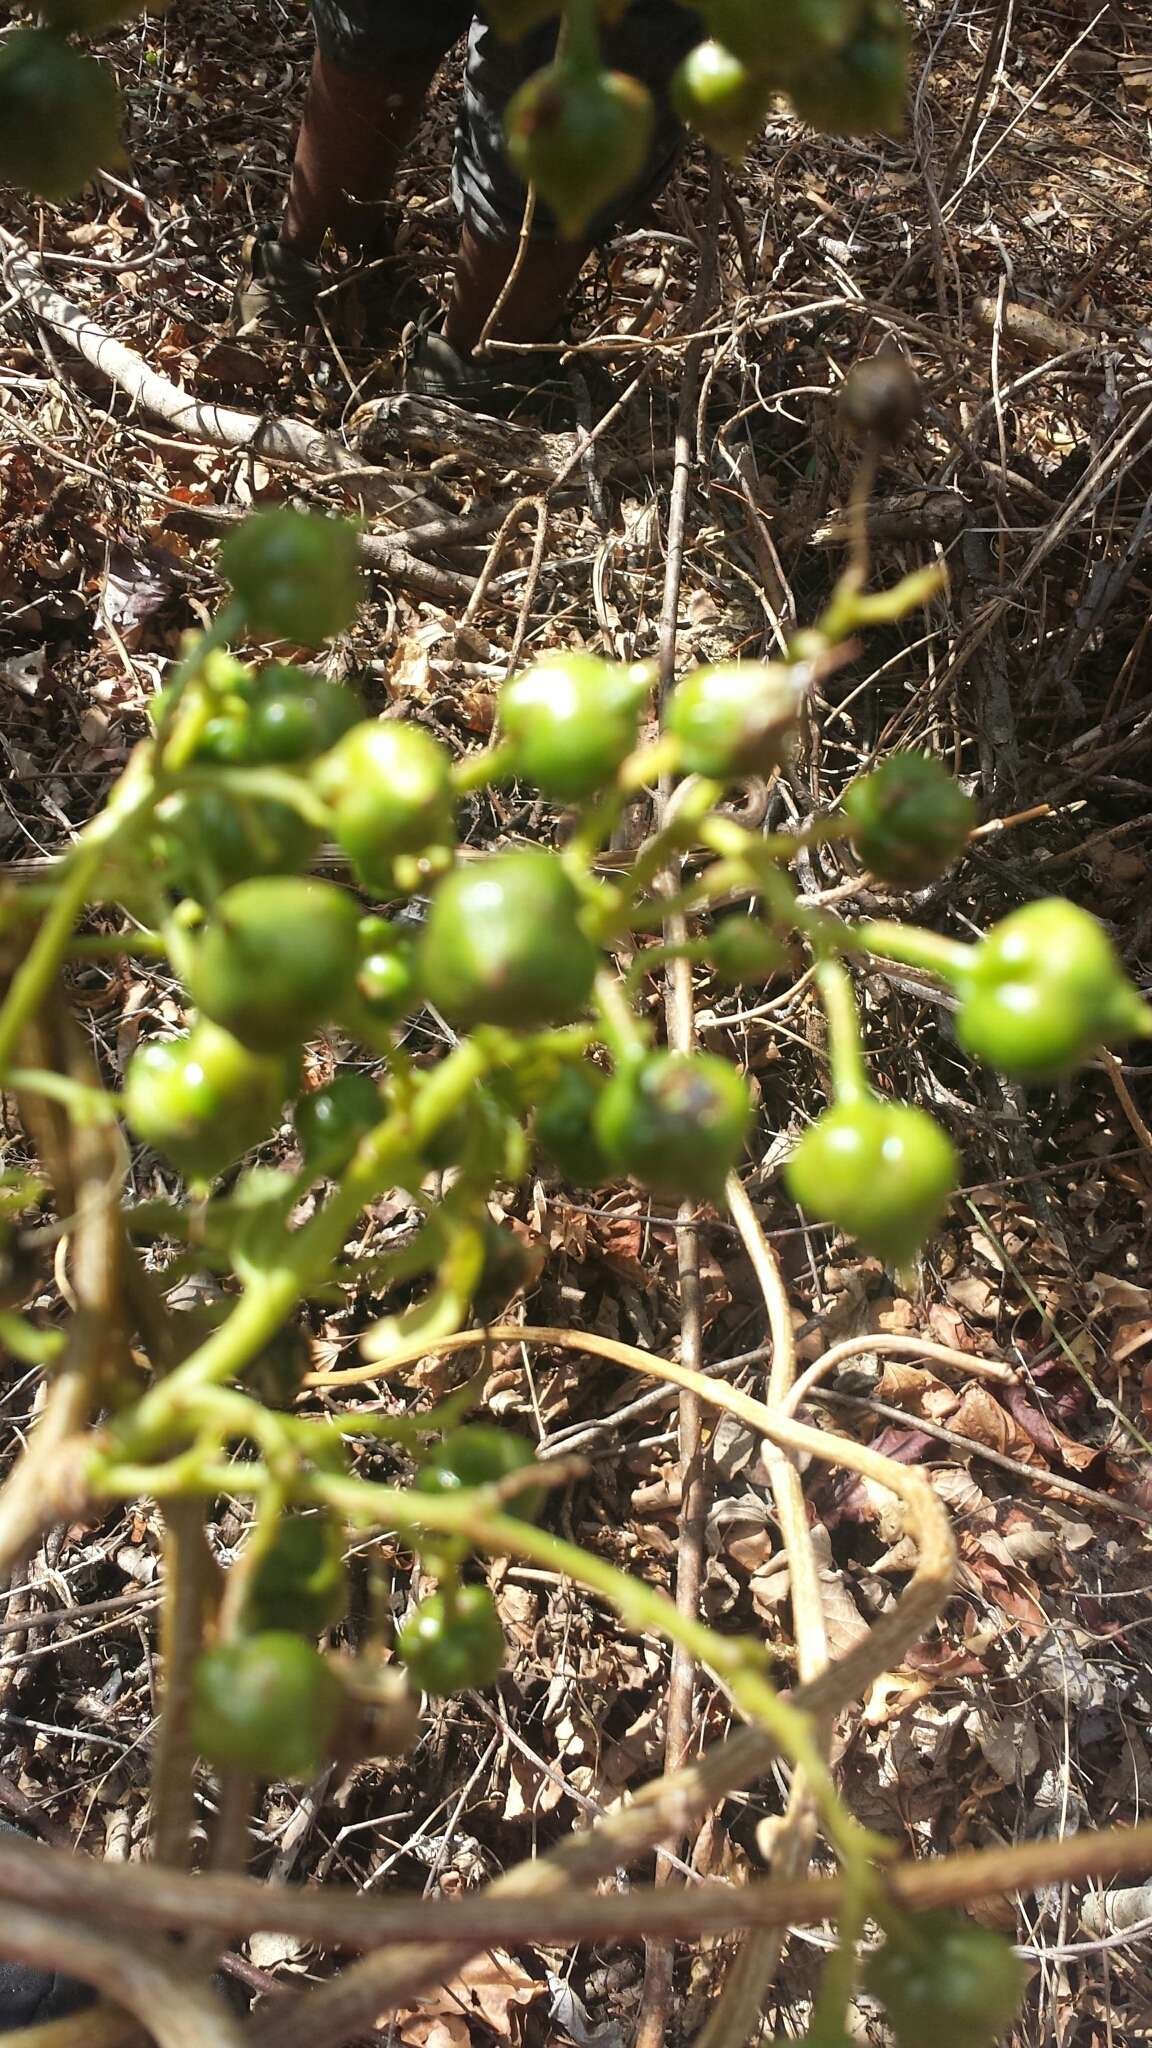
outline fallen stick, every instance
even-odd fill
[[[399,541],[387,535],[361,534],[358,539],[358,553],[362,562],[405,588],[455,607],[465,607],[474,592],[475,579],[421,560]],[[187,533],[223,536],[240,524],[247,514],[238,508],[206,505],[179,507],[165,517],[165,526]]]
[[[4,281],[33,315],[71,345],[78,353],[145,412],[164,421],[193,442],[224,449],[249,452],[267,462],[284,462],[337,480],[346,473],[355,472],[357,493],[375,506],[388,511],[398,525],[411,525],[437,517],[440,509],[399,480],[392,470],[366,473],[364,462],[338,439],[303,421],[261,415],[203,402],[149,366],[141,356],[100,328],[86,311],[49,286],[30,252],[16,237],[0,229],[0,237],[12,253],[4,267]]]

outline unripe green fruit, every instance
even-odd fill
[[[751,70],[721,43],[710,39],[698,45],[683,61],[671,80],[671,103],[678,117],[713,148],[730,158],[741,159],[763,126],[773,95],[772,84]]]
[[[537,1463],[532,1445],[525,1439],[492,1425],[472,1424],[450,1431],[430,1453],[416,1475],[416,1491],[440,1496],[494,1483]],[[542,1487],[527,1488],[511,1497],[505,1511],[525,1520],[535,1520],[546,1496]]]
[[[314,1776],[326,1760],[345,1697],[338,1679],[319,1651],[295,1633],[281,1630],[263,1632],[215,1647],[200,1658],[194,1670],[191,1730],[194,1746],[211,1764],[250,1772],[262,1779],[302,1780]]]
[[[272,664],[260,674],[249,711],[250,757],[257,762],[290,764],[310,760],[327,752],[362,720],[362,707],[356,694],[345,685],[285,664]]]
[[[788,79],[788,91],[797,114],[820,131],[863,138],[878,133],[898,138],[904,131],[908,87],[907,66],[910,31],[897,0],[889,7],[875,0],[860,30],[821,65],[799,71]]]
[[[135,1138],[169,1158],[182,1174],[197,1181],[214,1178],[270,1132],[289,1089],[288,1072],[283,1058],[257,1055],[211,1021],[201,1019],[186,1036],[142,1044],[129,1061],[124,1080],[123,1109]]]
[[[641,175],[648,158],[656,118],[650,93],[637,79],[615,71],[589,73],[559,61],[530,77],[512,98],[507,110],[505,126],[508,159],[527,183],[532,183],[553,211],[562,239],[577,239],[602,207],[627,189]]]
[[[796,71],[818,70],[828,55],[845,43],[858,26],[864,0],[704,0],[701,9],[712,35],[750,68],[778,77],[789,77]]]
[[[197,942],[189,974],[189,988],[199,1009],[256,1051],[273,1052],[297,1044],[324,1021],[335,1015],[351,984],[357,961],[357,906],[351,895],[328,883],[284,876],[242,882],[219,897],[213,916]]]
[[[336,838],[367,881],[383,876],[387,864],[400,854],[418,855],[452,846],[455,840],[454,799],[449,757],[436,740],[418,726],[396,721],[364,721],[354,726],[316,765],[313,779],[319,793],[332,808]]]
[[[326,1514],[311,1515],[288,1514],[279,1522],[273,1542],[255,1569],[249,1586],[245,1615],[248,1632],[283,1631],[313,1638],[340,1620],[347,1608],[347,1579],[343,1560],[344,1536],[340,1525]]]
[[[743,1151],[752,1108],[746,1082],[729,1063],[706,1053],[682,1054],[659,1051],[618,1068],[595,1106],[594,1130],[608,1160],[616,1171],[630,1175],[656,1193],[680,1200],[718,1200]]]
[[[500,694],[499,717],[504,736],[514,750],[513,772],[536,785],[547,798],[558,803],[576,803],[610,782],[636,743],[640,709],[649,686],[648,671],[625,668],[586,652],[550,655],[508,683]]]
[[[313,1174],[338,1175],[353,1155],[362,1136],[383,1119],[386,1110],[375,1081],[365,1072],[340,1073],[324,1086],[299,1097],[294,1107],[293,1118],[304,1161]]]
[[[0,182],[23,186],[47,201],[60,201],[73,196],[96,170],[119,157],[120,104],[113,75],[101,64],[81,54],[49,29],[27,29],[11,34],[0,49]]]
[[[842,808],[852,827],[852,838],[861,860],[879,879],[897,888],[919,889],[943,874],[963,851],[976,821],[976,806],[937,759],[925,754],[911,752],[893,755],[847,790]]]
[[[586,1062],[579,1065],[566,1065],[544,1092],[537,1107],[534,1124],[536,1140],[567,1182],[578,1187],[596,1186],[611,1178],[611,1169],[595,1131],[595,1111],[607,1081],[599,1069]]]
[[[0,184],[24,184],[40,199],[70,199],[100,166],[116,161],[120,153],[121,106],[112,72],[47,29],[18,29],[0,48]]]
[[[719,979],[735,986],[745,983],[767,981],[788,964],[788,951],[781,941],[753,918],[734,914],[722,920],[708,939],[710,963]]]
[[[883,2002],[900,2048],[922,2048],[927,2041],[939,2048],[987,2048],[1005,2032],[1020,2009],[1028,1970],[1001,1935],[947,1911],[911,1914],[865,1962],[864,1979],[869,1993]]]
[[[363,593],[357,566],[356,530],[347,522],[280,507],[254,513],[225,541],[220,552],[220,569],[242,604],[252,633],[312,647],[350,625]]]
[[[294,806],[270,800],[237,796],[219,789],[176,790],[157,806],[158,837],[155,848],[168,885],[201,901],[210,902],[226,888],[255,876],[290,874],[308,862],[321,836]]]
[[[1106,931],[1089,913],[1062,898],[1045,898],[1021,907],[992,929],[974,950],[960,984],[961,1004],[956,1020],[957,1039],[968,1053],[1027,1083],[1050,1081],[1072,1072],[1102,1046],[1135,1034],[1148,1035],[1152,1013],[1129,982]]]
[[[665,729],[680,742],[682,770],[725,781],[770,772],[781,764],[798,717],[802,695],[790,667],[774,663],[732,663],[690,672],[675,688],[667,706]]]
[[[932,1232],[952,1196],[959,1178],[959,1160],[949,1137],[931,1117],[915,1107],[870,1097],[832,1106],[808,1129],[784,1171],[791,1197],[813,1217],[853,1236],[863,1248],[893,1267],[905,1266]]]
[[[507,1646],[494,1602],[486,1586],[468,1584],[457,1587],[452,1599],[441,1592],[424,1599],[398,1632],[396,1650],[413,1684],[432,1697],[443,1697],[467,1688],[479,1688],[491,1684],[505,1665]]]
[[[358,1029],[371,1040],[375,1027],[387,1028],[414,1010],[420,999],[415,970],[415,943],[413,934],[378,917],[362,919],[358,933],[360,952],[355,977],[355,986],[341,1015],[354,1036]]]
[[[418,952],[417,973],[426,998],[460,1029],[487,1022],[528,1030],[575,1020],[587,1003],[600,956],[579,925],[580,900],[557,855],[542,850],[527,849],[498,854],[453,870],[437,888]]]

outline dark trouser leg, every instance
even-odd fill
[[[486,26],[475,21],[470,33],[465,82],[458,123],[454,189],[464,225],[444,337],[464,357],[475,347],[515,256],[526,191],[504,154],[503,120],[508,101],[521,83],[555,54],[555,23],[512,45],[502,44]],[[642,218],[674,165],[684,134],[669,105],[668,84],[679,60],[703,33],[698,19],[670,0],[633,0],[621,21],[602,33],[605,63],[640,76],[653,92],[658,112],[651,160],[638,181],[591,224],[587,238],[579,243],[560,242],[547,207],[540,206],[522,270],[494,331],[494,338],[526,342],[549,339],[559,324],[567,298],[591,249],[623,223]]]
[[[493,330],[493,339],[530,343],[548,338],[557,326],[565,303],[590,251],[590,243],[530,242],[523,265]],[[517,243],[484,241],[467,225],[462,231],[444,329],[445,338],[461,357],[469,355],[477,344],[516,257]]]
[[[339,68],[316,50],[297,142],[281,239],[297,256],[315,258],[328,231],[343,245],[371,250],[380,238],[380,203],[389,193],[403,149],[416,127],[429,85],[440,61],[440,53],[409,60],[395,59],[384,72],[352,73]]]

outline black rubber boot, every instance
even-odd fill
[[[63,2018],[83,2010],[95,2003],[96,1993],[88,1984],[60,1973],[0,1958],[0,2036],[38,2024]],[[0,1820],[0,1833],[23,1839],[19,1830],[6,1821]]]

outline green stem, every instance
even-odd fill
[[[163,1449],[192,1417],[196,1399],[203,1390],[240,1377],[254,1356],[269,1343],[311,1286],[329,1277],[360,1210],[387,1186],[417,1184],[423,1172],[420,1162],[425,1146],[437,1129],[465,1103],[488,1064],[483,1050],[466,1040],[432,1074],[409,1109],[396,1112],[363,1138],[343,1178],[322,1208],[296,1234],[283,1237],[276,1260],[247,1272],[235,1261],[246,1286],[229,1318],[174,1370],[145,1395],[125,1424],[121,1441],[127,1455],[141,1456]]]
[[[417,1534],[444,1533],[457,1536],[492,1554],[518,1556],[573,1580],[605,1598],[631,1630],[657,1633],[712,1671],[748,1718],[764,1726],[792,1765],[806,1773],[828,1838],[851,1870],[860,1870],[869,1860],[873,1842],[841,1805],[811,1719],[781,1699],[763,1672],[764,1647],[748,1638],[723,1637],[693,1617],[680,1614],[669,1597],[549,1531],[499,1511],[499,1498],[494,1488],[480,1487],[456,1497],[420,1495],[324,1471],[301,1472],[293,1492],[293,1500],[331,1507],[350,1523]],[[264,1497],[269,1475],[249,1464],[197,1463],[185,1456],[157,1469],[94,1459],[88,1478],[101,1497],[125,1498],[140,1492],[161,1499],[191,1489]]]
[[[117,1111],[116,1097],[100,1088],[48,1070],[13,1068],[8,1071],[6,1085],[14,1091],[37,1094],[59,1103],[66,1108],[76,1123],[115,1123]]]
[[[192,641],[166,686],[167,695],[162,715],[156,729],[155,744],[158,766],[165,775],[177,773],[192,756],[210,712],[209,702],[195,709],[189,718],[177,720],[187,687],[198,679],[208,656],[215,650],[224,646],[243,627],[245,614],[242,604],[233,599],[217,616],[210,626]]]
[[[835,644],[870,626],[898,621],[927,602],[947,585],[947,573],[935,565],[908,574],[889,590],[869,593],[860,589],[861,579],[856,569],[850,567],[839,580],[827,607],[817,622],[816,632],[828,642]]]
[[[0,1345],[15,1359],[24,1364],[39,1366],[49,1365],[65,1348],[68,1339],[64,1331],[51,1328],[40,1328],[13,1312],[0,1310]]]
[[[600,48],[597,0],[565,0],[563,15],[564,24],[563,61],[566,67],[586,75],[600,70]]]
[[[866,1100],[871,1093],[861,1040],[858,1014],[850,975],[839,961],[823,960],[815,966],[815,978],[827,1018],[828,1028],[828,1049],[834,1099],[840,1104],[849,1104]]]
[[[68,948],[69,956],[75,958],[95,958],[137,955],[153,958],[167,958],[167,947],[162,933],[154,930],[134,929],[119,933],[87,934],[74,938]]]
[[[680,741],[672,734],[663,734],[653,742],[637,748],[623,763],[618,773],[618,787],[625,797],[657,784],[664,774],[675,775],[682,750]]]
[[[114,846],[128,839],[140,826],[153,803],[155,787],[147,761],[148,748],[140,749],[111,795],[107,807],[85,828],[61,868],[54,900],[12,981],[0,1015],[0,1084],[6,1086],[20,1036],[47,999],[78,920],[94,890],[96,876]]]
[[[206,789],[241,800],[274,801],[293,808],[309,823],[324,831],[330,830],[332,822],[331,812],[311,788],[305,779],[286,770],[267,767],[237,768],[199,766],[186,769],[180,774],[180,789],[192,791]]]
[[[514,773],[514,749],[506,743],[497,743],[477,753],[462,757],[453,764],[450,777],[458,795],[470,794],[487,787],[494,782],[506,779]]]
[[[606,970],[597,975],[594,991],[594,999],[602,1022],[603,1036],[617,1066],[628,1065],[643,1057],[648,1048],[647,1035],[627,1000],[620,982],[615,975]]]
[[[878,919],[845,930],[851,930],[850,944],[872,954],[931,972],[950,985],[955,985],[966,975],[972,961],[973,947],[918,927]]]
[[[633,903],[655,882],[678,852],[684,851],[699,839],[704,822],[723,794],[721,785],[702,777],[692,777],[678,786],[661,828],[640,848],[626,882],[627,894]]]

